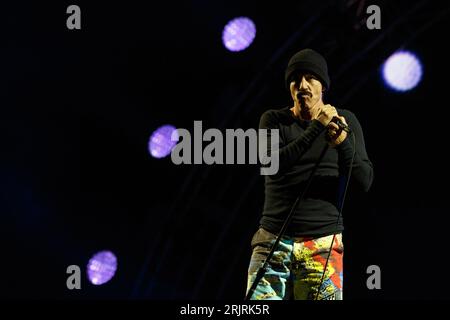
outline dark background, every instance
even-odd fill
[[[267,109],[283,107],[291,103],[282,79],[289,57],[303,47],[315,48],[328,59],[332,86],[325,102],[354,111],[364,130],[367,150],[375,170],[375,181],[368,195],[348,196],[345,208],[345,299],[449,299],[446,280],[448,219],[447,193],[448,169],[445,155],[447,144],[449,51],[445,37],[449,30],[450,4],[427,1],[285,1],[196,1],[176,2],[62,2],[53,4],[16,2],[2,4],[0,66],[0,116],[2,144],[0,162],[1,296],[5,298],[70,299],[242,299],[245,293],[247,266],[251,255],[250,240],[257,227],[263,204],[263,180],[257,165],[174,165],[169,158],[153,159],[146,149],[151,132],[165,123],[192,130],[193,120],[202,120],[205,128],[257,128],[260,115]],[[406,93],[396,93],[384,87],[379,68],[393,51],[404,48],[415,52],[423,63],[424,75],[418,87]],[[237,54],[224,49],[221,37],[224,24],[239,15],[252,18],[258,30],[252,46]],[[111,250],[118,256],[118,269],[114,279],[102,286],[92,286],[84,275],[89,257],[103,249]],[[364,24],[366,6],[377,3],[381,8],[382,30],[368,30]],[[66,266],[77,264],[83,271],[82,290],[66,289]],[[66,9],[71,3],[81,6],[81,30],[66,29]],[[382,290],[368,291],[366,268],[373,264],[380,266]]]

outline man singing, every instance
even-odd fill
[[[361,125],[355,115],[348,110],[336,108],[323,102],[323,95],[330,87],[327,63],[322,55],[311,49],[305,49],[298,52],[290,59],[285,74],[286,85],[289,89],[293,102],[293,106],[275,110],[267,110],[260,118],[260,129],[279,129],[279,149],[271,151],[279,153],[279,171],[274,175],[265,175],[265,203],[259,226],[251,241],[253,251],[248,271],[247,293],[255,280],[256,274],[266,258],[297,198],[305,189],[306,184],[323,151],[326,150],[319,162],[313,178],[300,203],[293,208],[293,217],[275,251],[262,278],[258,283],[250,299],[258,300],[317,299],[341,300],[343,296],[343,220],[339,212],[339,204],[342,199],[342,182],[346,183],[350,172],[350,189],[367,192],[372,184],[373,176],[373,166],[367,154]]]

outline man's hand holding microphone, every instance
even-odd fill
[[[329,104],[324,104],[319,110],[318,115],[316,119],[322,123],[327,129],[326,137],[328,142],[331,147],[335,147],[343,142],[347,137],[348,133],[350,130],[344,117],[338,115],[336,108]]]

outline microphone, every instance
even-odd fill
[[[335,115],[335,118],[334,116],[330,122],[333,122],[338,125],[340,129],[347,132],[348,133],[350,133],[351,129],[342,121],[337,117]]]
[[[333,119],[329,122],[333,122],[338,125],[340,129],[348,133],[352,132],[351,131],[351,129],[343,122],[337,117],[336,116],[332,118]],[[297,99],[299,100],[302,106],[305,104],[305,100],[302,95],[307,92],[298,91],[296,95]]]

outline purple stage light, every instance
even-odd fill
[[[400,51],[391,55],[384,63],[382,72],[385,83],[394,90],[404,92],[413,89],[420,81],[422,77],[422,66],[418,58],[413,53],[406,51]]]
[[[172,149],[177,143],[178,139],[178,135],[175,127],[168,125],[164,125],[155,130],[151,136],[148,145],[148,149],[151,155],[156,158],[161,158],[165,157],[170,154]],[[174,132],[176,140],[172,142],[171,137],[173,132]]]
[[[255,25],[249,18],[243,17],[239,17],[232,20],[225,26],[223,31],[222,36],[223,43],[228,50],[233,51],[240,51],[246,49],[252,43],[254,39],[256,34],[256,30]]]
[[[105,283],[109,281],[114,275],[116,271],[117,267],[117,260],[115,256],[112,252],[108,251],[102,251],[97,253],[90,259],[88,264],[87,269],[88,278],[91,283],[95,285],[100,285]]]

